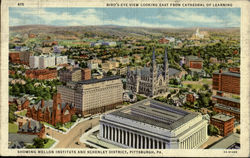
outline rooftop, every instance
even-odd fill
[[[224,97],[216,95],[217,96],[212,96],[215,98],[229,101],[237,103],[240,103],[240,100],[238,99],[226,97]]]
[[[224,121],[224,122],[232,119],[233,118],[235,117],[227,115],[222,114],[218,114],[211,117],[214,119],[215,119],[219,120]]]
[[[132,106],[122,109],[116,111],[109,114],[107,115],[112,115],[125,118],[155,126],[170,130],[172,130],[191,120],[200,114],[188,112],[180,108],[176,107],[175,106],[163,103],[154,100],[148,99],[145,100],[141,101],[132,105]]]
[[[236,77],[240,77],[240,73],[232,72],[228,71],[226,72],[222,72],[221,74],[224,75],[232,76]],[[219,72],[215,72],[212,74],[220,74]]]
[[[210,149],[235,149],[240,148],[240,135],[236,133],[232,133],[234,134],[231,134],[226,137],[225,137],[219,141],[214,144],[214,145],[209,148]]]
[[[227,110],[230,111],[237,113],[240,113],[240,109],[239,108],[231,107],[226,105],[220,104],[215,104],[214,107],[221,109]]]
[[[115,80],[122,78],[119,76],[110,76],[108,77],[107,77],[99,79],[93,79],[81,81],[77,82],[77,84],[83,84],[81,85],[86,84],[91,84],[101,82]]]

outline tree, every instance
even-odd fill
[[[76,122],[77,118],[77,114],[76,116],[75,114],[71,116],[71,122]]]
[[[208,134],[212,136],[212,135],[216,135],[215,136],[220,134],[220,133],[219,129],[215,126],[211,124],[209,124],[208,129]]]
[[[62,123],[58,123],[60,122],[56,123],[55,128],[58,129],[62,126]]]
[[[107,76],[112,76],[113,74],[110,70],[107,72]]]
[[[44,140],[41,138],[34,138],[33,141],[34,142],[33,146],[36,148],[44,148]]]

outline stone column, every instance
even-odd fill
[[[136,144],[135,143],[136,141],[135,140],[137,139],[134,133],[133,134],[133,148],[135,148]]]
[[[155,141],[156,140],[152,139],[153,143],[153,149],[155,149]]]
[[[117,128],[115,128],[115,142],[117,142],[117,137],[118,139],[117,135],[118,133],[117,132]]]
[[[139,149],[139,135],[137,133],[137,149]]]
[[[127,131],[125,129],[125,142],[126,146],[129,146],[128,141],[128,136],[129,138]]]
[[[107,128],[107,132],[108,136],[107,134],[107,139],[111,140],[110,139],[110,129],[108,125]]]
[[[143,149],[144,148],[143,139],[144,137],[141,135],[140,134],[141,138],[141,142],[140,140],[141,144],[140,148]]]
[[[124,134],[124,130],[121,130],[121,136],[122,138],[121,143],[124,144],[125,144],[124,138],[125,136]]]
[[[117,140],[118,138],[118,143],[122,143],[120,142],[121,132],[120,134],[121,129],[118,128],[118,133]]]
[[[129,139],[128,146],[132,147],[132,143],[133,145],[132,140],[132,133],[129,132]]]
[[[113,139],[114,129],[111,125],[111,140],[114,141]]]
[[[149,136],[149,139],[148,144],[150,150],[151,148],[151,140]]]

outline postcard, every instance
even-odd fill
[[[78,1],[56,0],[49,1],[41,0],[30,1],[26,0],[4,0],[1,6],[1,122],[1,156],[112,156],[165,157],[170,156],[228,157],[249,156],[249,5],[249,1],[175,1],[147,0],[139,1],[121,0],[117,1],[109,0],[90,2],[83,0]]]

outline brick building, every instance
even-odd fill
[[[203,67],[203,59],[197,56],[187,56],[185,59],[185,65],[189,68],[198,69],[202,69]]]
[[[213,96],[213,98],[216,102],[216,104],[214,106],[213,110],[216,112],[225,114],[230,115],[235,117],[236,121],[240,122],[240,101],[241,100],[232,98],[221,96],[215,95],[217,96]]]
[[[220,131],[220,135],[225,136],[226,136],[231,133],[233,132],[234,128],[234,120],[235,120],[233,116],[221,114],[219,114],[212,116],[212,117],[210,121],[211,124],[217,127]]]
[[[196,99],[193,93],[190,93],[186,95],[186,101],[191,102],[189,103],[193,103],[197,100]]]
[[[45,137],[45,126],[39,122],[34,120],[27,120],[27,122],[23,124],[23,122],[19,122],[18,131],[18,133],[25,134],[33,135],[37,135],[38,137],[43,138]]]
[[[9,62],[14,63],[21,63],[20,57],[20,53],[18,52],[10,52],[9,55]]]
[[[221,70],[218,72],[213,73],[213,85],[212,85],[214,90],[223,91],[229,93],[231,93],[239,95],[240,93],[240,72],[239,68],[230,68],[229,71],[225,72],[221,72],[223,71]]]
[[[50,79],[56,79],[57,77],[57,70],[55,69],[41,69],[37,70],[26,70],[25,75],[26,73],[26,77],[33,79],[45,80]]]
[[[240,100],[235,98],[232,98],[233,95],[239,96],[240,94],[240,69],[238,68],[229,68],[229,70],[225,72],[221,72],[223,71],[221,70],[218,72],[213,73],[213,82],[212,87],[215,92],[216,90],[216,95],[213,96],[213,100],[216,104],[214,106],[213,110],[217,112],[233,116],[236,120],[236,121],[240,122]]]
[[[20,111],[26,109],[28,109],[28,107],[30,103],[30,101],[26,98],[24,97],[18,98],[11,96],[9,96],[9,105],[12,104],[13,104],[17,105],[17,109]]]
[[[30,105],[28,108],[26,116],[31,118],[35,120],[46,122],[50,124],[55,125],[58,123],[62,123],[63,124],[67,122],[71,121],[71,116],[75,114],[75,106],[71,103],[62,103],[61,96],[62,95],[58,93],[53,96],[53,101],[47,101],[41,100],[38,104],[34,105]]]
[[[168,44],[169,42],[169,40],[165,38],[161,38],[159,41],[160,44]]]
[[[91,79],[91,70],[87,68],[83,69],[82,70],[82,80],[87,80]]]

